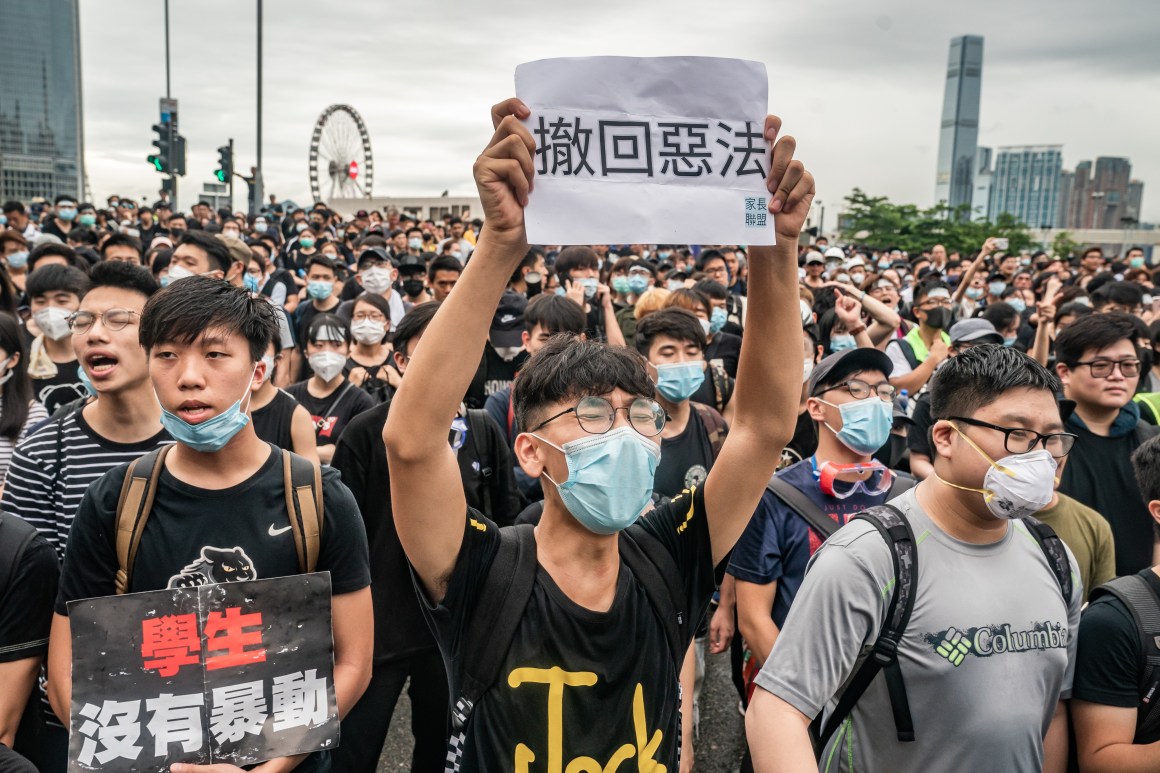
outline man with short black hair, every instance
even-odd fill
[[[427,274],[428,284],[434,300],[438,302],[445,301],[458,281],[464,267],[458,260],[450,256],[441,256],[432,260],[427,267]]]
[[[1066,456],[1075,438],[1064,429],[1055,394],[1060,380],[1028,356],[1008,347],[978,346],[947,360],[932,382],[934,474],[890,503],[895,509],[849,523],[818,549],[761,673],[746,716],[747,734],[756,769],[764,772],[818,770],[808,726],[820,714],[824,723],[819,758],[829,770],[925,771],[942,769],[1063,771],[1067,756],[1066,700],[1070,694],[1082,592],[1074,559],[1058,539],[1023,519],[1051,502],[1056,459]],[[854,676],[864,662],[886,668],[865,682]],[[866,689],[850,706],[841,697],[853,683]],[[899,544],[909,544],[908,560],[894,552]],[[895,608],[895,599],[906,592],[906,606]],[[889,628],[888,644],[877,638]],[[872,642],[876,655],[863,658]],[[834,717],[839,704],[849,713]]]
[[[52,215],[44,224],[42,228],[43,233],[52,235],[64,242],[69,232],[74,226],[78,212],[76,196],[62,194],[55,197]]]
[[[41,232],[31,221],[23,204],[18,201],[6,201],[0,210],[6,221],[6,227],[19,233],[27,240],[31,240]]]
[[[131,235],[118,233],[108,237],[100,246],[100,255],[102,260],[109,261],[123,261],[140,265],[143,253],[141,240]]]
[[[900,391],[905,389],[912,395],[917,395],[936,370],[948,356],[950,339],[947,329],[951,323],[953,305],[949,289],[938,280],[914,287],[912,311],[919,324],[915,326],[902,338],[891,338],[884,349],[894,365],[890,382]]]
[[[1089,246],[1082,251],[1079,263],[1079,274],[1077,279],[1081,284],[1086,285],[1086,282],[1103,270],[1106,263],[1106,261],[1099,246]]]
[[[1119,311],[1139,317],[1145,312],[1143,307],[1144,291],[1141,285],[1134,282],[1118,281],[1111,281],[1102,285],[1091,294],[1091,298],[1094,310],[1100,312]]]
[[[85,395],[85,389],[81,380],[70,328],[70,317],[80,307],[81,299],[89,289],[90,280],[82,271],[71,266],[47,265],[29,275],[26,285],[26,290],[37,334],[30,345],[28,369],[37,401],[44,405],[50,415],[63,405]]]
[[[1055,339],[1056,369],[1063,383],[1064,395],[1076,403],[1075,411],[1068,420],[1068,429],[1080,438],[1061,477],[1060,491],[1099,512],[1111,525],[1115,543],[1117,575],[1132,574],[1152,565],[1155,539],[1148,510],[1137,484],[1130,461],[1133,452],[1160,429],[1140,420],[1138,405],[1132,401],[1141,373],[1141,363],[1135,347],[1137,328],[1134,318],[1120,311],[1085,316],[1068,325]]]

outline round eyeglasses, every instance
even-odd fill
[[[132,322],[134,316],[138,315],[138,312],[122,309],[110,309],[100,314],[84,311],[76,311],[68,317],[68,323],[73,333],[86,333],[98,318],[107,329],[113,331],[118,331],[123,329]]]
[[[598,396],[584,396],[576,405],[550,417],[534,427],[530,431],[535,432],[556,419],[570,413],[574,414],[581,428],[589,434],[604,434],[613,428],[618,411],[625,411],[631,427],[645,437],[653,437],[661,433],[668,420],[666,412],[655,400],[639,397],[633,400],[627,407],[617,408],[606,398]]]

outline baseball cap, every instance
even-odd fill
[[[845,268],[848,270],[857,267],[865,267],[866,263],[864,259],[861,255],[856,255],[845,264]]]
[[[399,272],[410,271],[417,269],[421,272],[425,272],[427,264],[423,257],[415,255],[407,254],[400,259],[398,265]]]
[[[812,263],[824,263],[825,260],[822,254],[816,251],[811,251],[806,253],[804,264],[808,265]]]
[[[858,347],[834,353],[826,357],[813,368],[808,384],[808,395],[817,397],[818,387],[839,383],[851,373],[876,369],[889,378],[893,368],[893,363],[885,353],[878,349]]]
[[[834,246],[836,247],[830,247],[825,251],[824,256],[827,259],[835,259],[844,260],[846,256],[844,252],[841,248]]]
[[[357,219],[368,219],[370,214],[364,209],[360,209],[355,213],[354,218]]]
[[[992,343],[999,344],[1003,343],[1003,338],[990,321],[980,318],[972,318],[958,321],[950,327],[949,334],[952,344],[967,343]]]
[[[385,250],[380,247],[369,247],[359,255],[357,263],[357,269],[361,271],[364,268],[369,264],[384,262],[394,265],[394,262]]]
[[[214,237],[226,246],[232,262],[240,262],[244,264],[248,263],[252,257],[252,252],[245,242],[238,238],[227,236],[217,233]]]
[[[489,331],[489,339],[493,347],[498,348],[518,347],[522,345],[522,335],[524,324],[524,314],[527,304],[526,298],[522,295],[511,290],[506,290],[503,294],[494,315]]]

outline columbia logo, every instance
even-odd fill
[[[947,659],[953,666],[959,667],[971,649],[971,641],[954,628],[950,628],[946,633],[943,641],[936,649],[937,654]]]

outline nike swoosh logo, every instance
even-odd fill
[[[288,531],[292,528],[290,525],[277,529],[276,529],[272,523],[269,527],[268,532],[270,536],[277,536]]]

